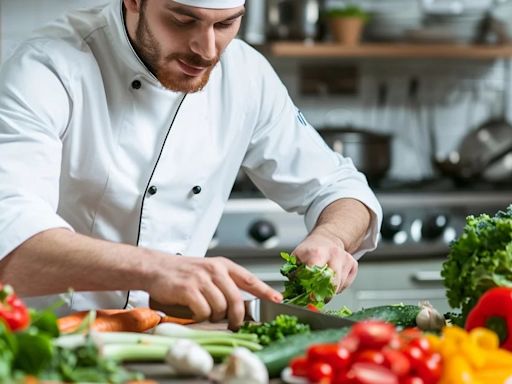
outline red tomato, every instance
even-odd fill
[[[341,345],[336,343],[337,344],[320,344],[314,345],[308,348],[307,353],[307,359],[311,362],[317,362],[328,363],[335,370],[343,369],[349,365],[352,357],[352,353],[345,347]]]
[[[380,350],[374,350],[368,349],[357,353],[354,357],[354,362],[365,363],[372,363],[378,365],[383,365],[385,361],[385,358],[383,354]]]
[[[410,363],[413,370],[417,368],[423,361],[425,359],[426,355],[418,346],[405,345],[402,350],[403,354],[407,357]]]
[[[351,352],[355,352],[359,347],[359,342],[358,338],[353,335],[347,335],[339,341],[339,345],[344,347]]]
[[[398,350],[388,348],[384,348],[382,352],[385,359],[384,366],[388,368],[399,377],[402,377],[408,375],[411,369],[411,364],[409,360],[404,353]]]
[[[425,384],[425,383],[422,378],[421,378],[417,376],[409,376],[405,378],[404,377],[401,381],[400,379],[400,384]]]
[[[348,372],[346,376],[348,381],[346,383],[355,384],[400,384],[397,376],[388,369],[384,367],[373,364],[367,363],[355,363]]]
[[[330,383],[333,376],[333,371],[332,366],[326,363],[316,362],[311,365],[308,372],[308,380],[313,383]]]
[[[432,353],[434,354],[427,355],[419,362],[416,365],[415,370],[418,376],[422,378],[425,384],[433,384],[437,383],[440,379],[442,374],[442,356],[438,353]]]
[[[422,332],[419,328],[415,327],[411,327],[405,329],[400,332],[399,333],[400,338],[404,340],[406,342],[408,342],[412,340],[423,336]]]
[[[292,360],[289,365],[294,376],[305,377],[309,376],[308,375],[308,371],[310,363],[309,362],[305,356],[301,356],[293,359]]]
[[[420,349],[425,353],[428,354],[432,353],[430,341],[425,337],[420,337],[410,340],[409,345],[418,347]]]
[[[306,308],[310,310],[315,312],[319,312],[319,310],[315,305],[311,304],[307,304]]]
[[[393,349],[401,349],[404,344],[403,339],[400,338],[398,334],[397,334],[395,335],[394,335],[388,344],[388,348],[389,347]]]
[[[379,349],[388,344],[396,333],[396,331],[393,325],[381,321],[369,320],[356,323],[351,330],[351,334],[357,337],[359,341],[359,349]]]

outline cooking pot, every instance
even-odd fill
[[[512,126],[503,119],[497,119],[488,121],[475,130],[465,136],[456,150],[450,153],[446,159],[435,159],[434,162],[436,166],[442,174],[453,178],[457,181],[468,181],[474,179],[482,179],[495,182],[505,181],[509,181],[512,174]]]
[[[346,157],[351,158],[357,169],[366,175],[369,181],[376,182],[383,178],[387,173],[391,164],[391,150],[392,136],[387,134],[378,133],[349,127],[341,128],[325,128],[318,131],[326,143],[336,152]]]
[[[271,40],[313,40],[320,37],[321,29],[321,16],[324,0],[266,0],[267,20],[267,37]]]

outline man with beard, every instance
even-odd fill
[[[112,0],[107,6],[75,12],[39,31],[35,36],[21,45],[1,70],[0,86],[0,281],[12,284],[32,305],[43,306],[71,287],[75,290],[64,310],[147,306],[149,296],[163,303],[189,306],[198,320],[218,321],[227,317],[233,329],[243,321],[244,309],[240,289],[277,302],[283,297],[246,270],[224,258],[203,258],[241,166],[267,197],[279,203],[284,209],[304,214],[309,234],[293,252],[303,263],[332,266],[339,292],[351,283],[357,272],[357,257],[375,247],[381,210],[363,175],[357,172],[351,161],[330,151],[291,101],[285,89],[266,60],[246,44],[235,39],[244,11],[244,0]]]

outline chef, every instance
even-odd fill
[[[147,306],[149,296],[163,303],[189,306],[197,319],[217,321],[227,317],[233,329],[242,323],[244,312],[241,290],[262,298],[280,301],[283,297],[246,270],[225,258],[203,258],[241,166],[259,189],[286,210],[304,215],[309,234],[293,252],[305,264],[329,265],[335,270],[338,292],[351,284],[357,272],[357,258],[375,246],[382,211],[364,176],[355,169],[351,160],[331,152],[294,104],[269,64],[257,51],[236,38],[244,11],[244,0],[112,0],[106,6],[74,12],[39,31],[20,46],[1,68],[0,84],[0,281],[11,284],[34,307],[46,306],[72,287],[73,291],[60,311]]]

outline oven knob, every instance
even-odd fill
[[[383,219],[382,227],[381,232],[382,237],[386,240],[393,240],[396,234],[402,230],[403,224],[403,219],[402,215],[394,213],[394,214],[385,215]]]
[[[270,222],[266,220],[258,220],[251,224],[249,228],[249,234],[252,239],[259,243],[264,243],[268,240],[276,236],[277,232],[274,225]]]
[[[431,240],[435,239],[439,237],[443,234],[446,229],[448,225],[448,217],[443,214],[438,214],[427,218],[424,222],[421,229],[421,236],[426,239]]]

